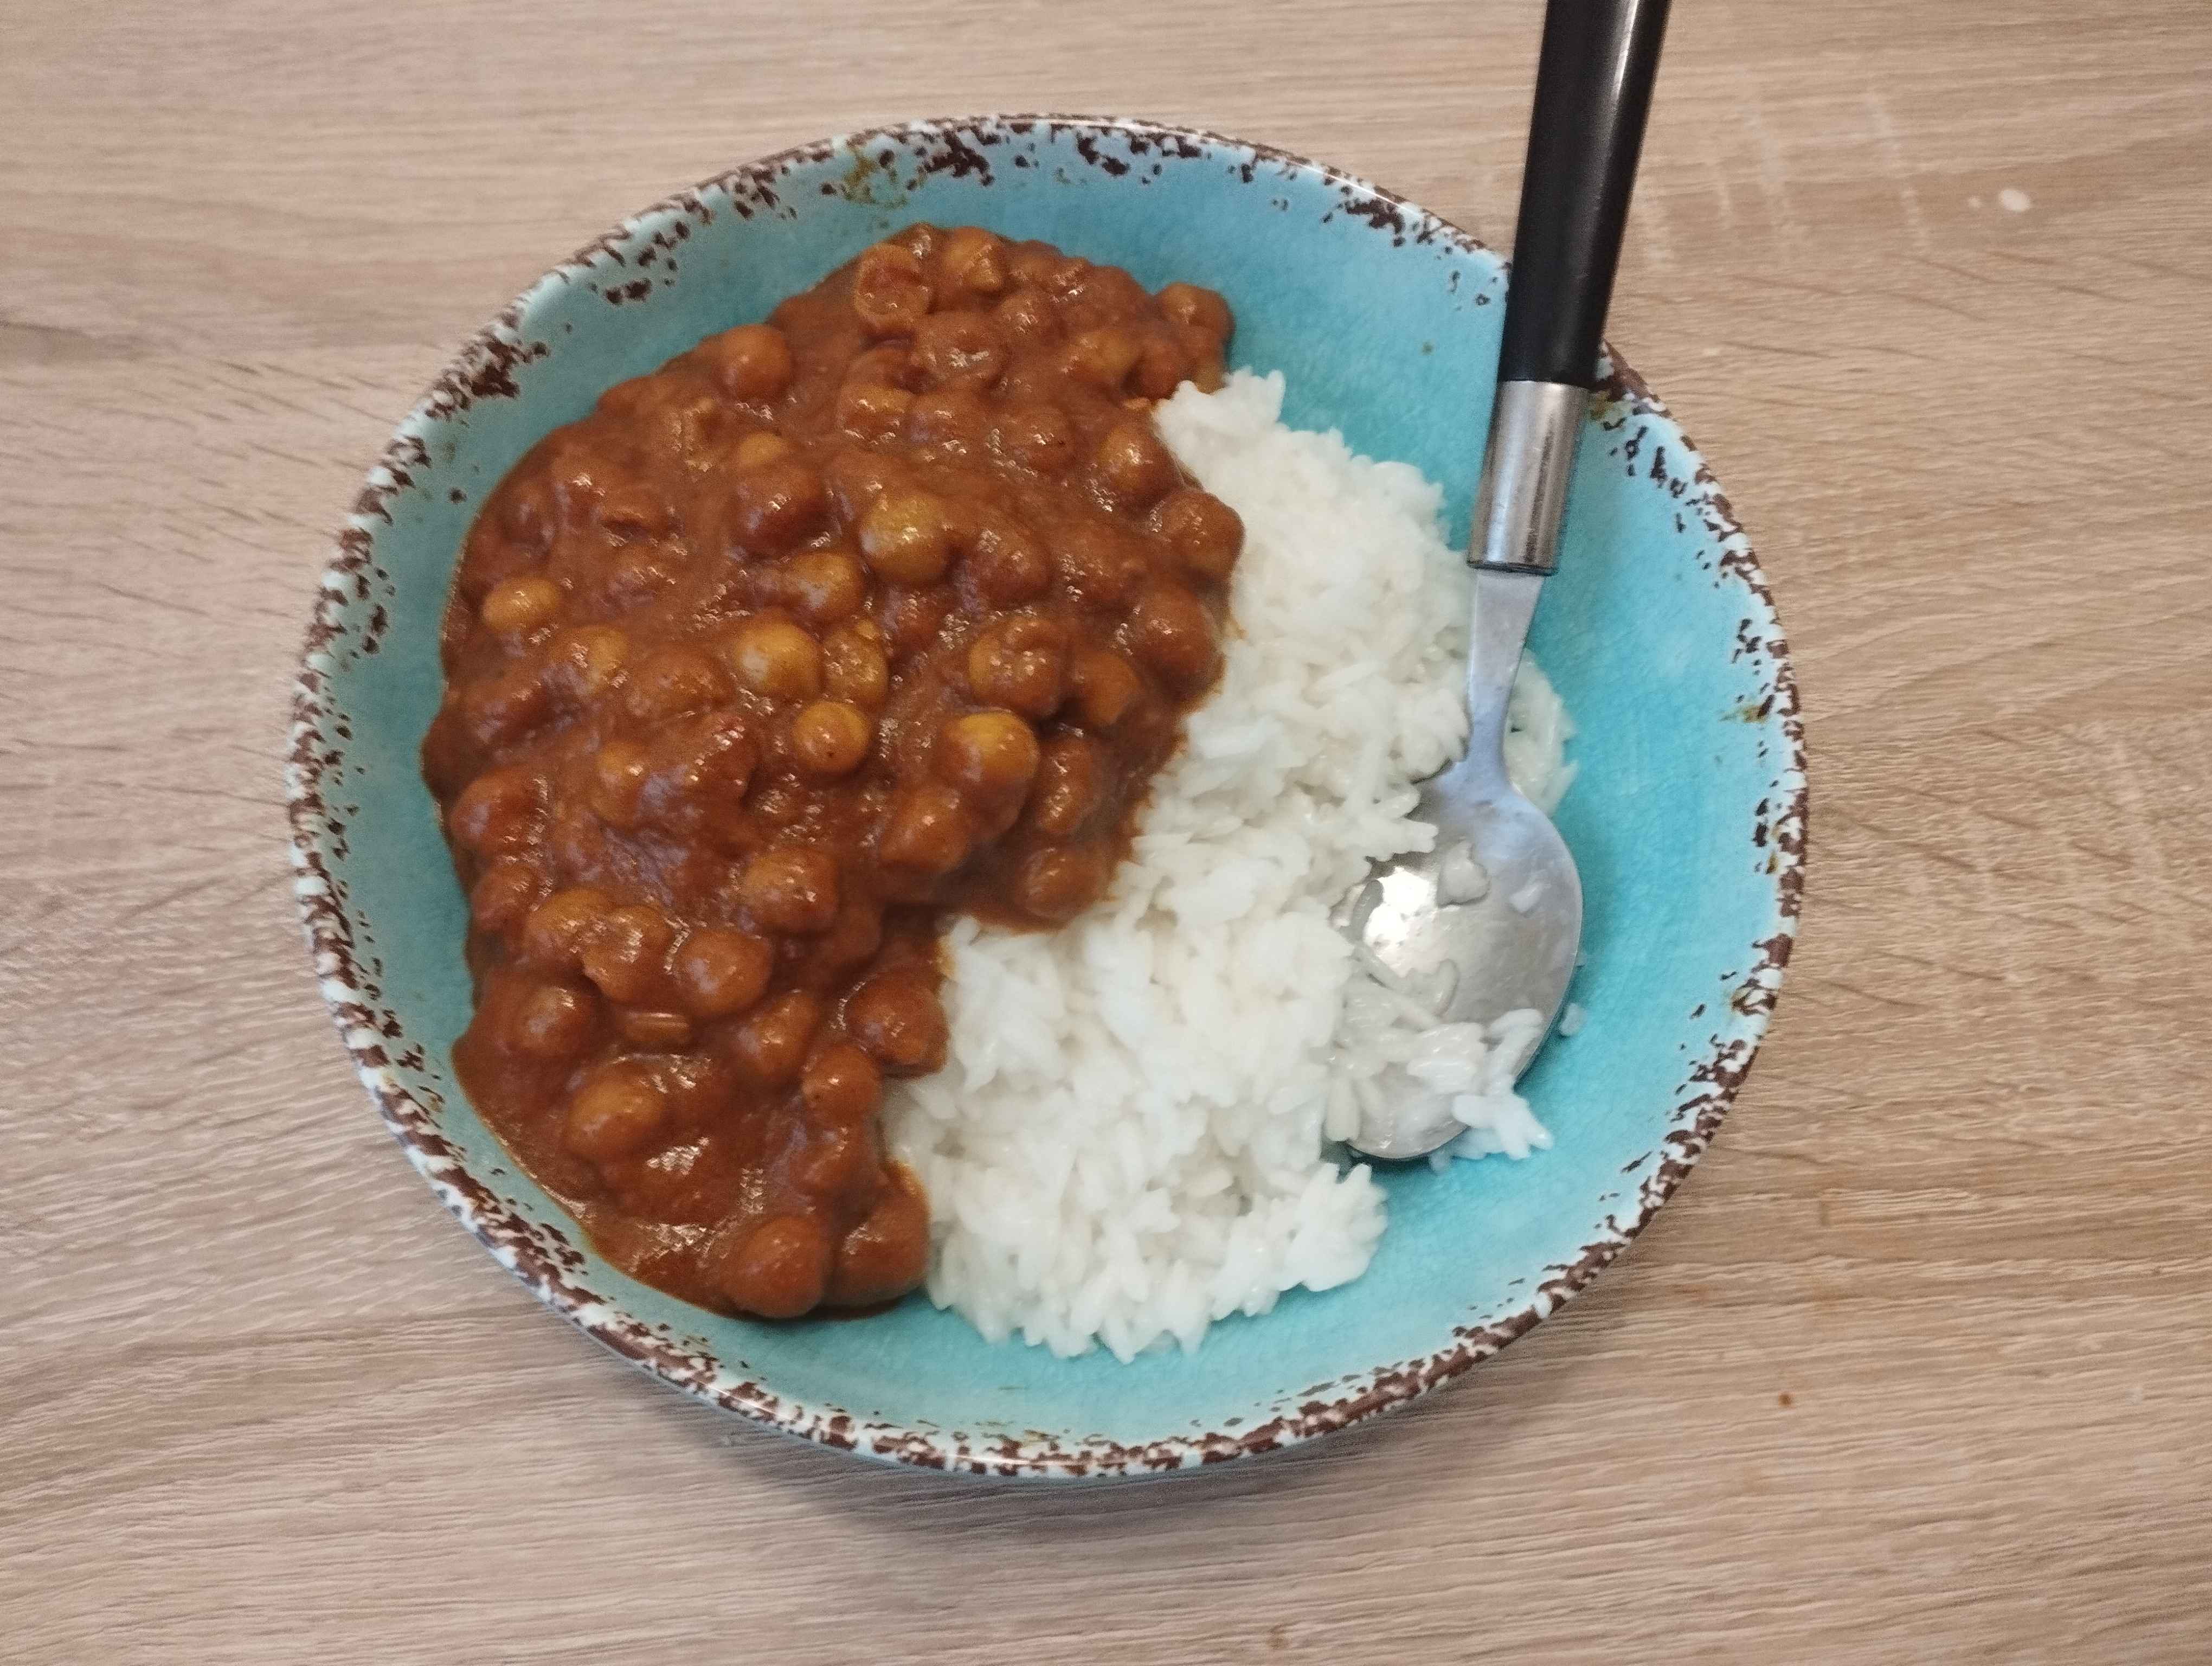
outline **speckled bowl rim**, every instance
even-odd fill
[[[1127,1445],[1097,1438],[1068,1443],[985,1439],[860,1420],[841,1410],[781,1397],[640,1320],[586,1282],[586,1256],[556,1230],[521,1215],[469,1170],[464,1152],[440,1130],[438,1112],[403,1085],[392,1068],[405,1025],[370,991],[353,958],[354,925],[332,885],[326,857],[340,835],[322,787],[344,752],[318,745],[324,720],[335,716],[326,676],[349,597],[364,594],[374,536],[362,523],[390,517],[386,502],[428,460],[422,430],[483,398],[515,396],[514,368],[528,356],[518,328],[538,295],[636,234],[648,216],[710,216],[703,192],[725,192],[737,209],[775,204],[776,182],[790,171],[878,141],[929,147],[955,169],[978,161],[982,149],[1040,131],[1073,134],[1086,161],[1099,135],[1115,134],[1187,158],[1204,146],[1250,155],[1252,165],[1323,179],[1352,213],[1398,241],[1437,242],[1497,258],[1469,234],[1383,188],[1284,150],[1197,129],[1129,118],[1008,115],[927,119],[872,128],[787,149],[705,180],[635,215],[544,276],[467,344],[396,431],[364,485],[325,572],[295,691],[287,782],[295,891],[321,991],[359,1076],[409,1159],[451,1213],[543,1303],[612,1351],[698,1399],[832,1449],[944,1472],[1027,1478],[1101,1478],[1182,1470],[1284,1449],[1408,1404],[1514,1341],[1589,1284],[1636,1237],[1706,1150],[1745,1079],[1771,1012],[1801,914],[1808,815],[1807,761],[1796,679],[1767,583],[1735,514],[1704,460],[1662,402],[1616,353],[1597,399],[1658,425],[1696,461],[1677,509],[1696,514],[1718,546],[1720,568],[1744,583],[1772,669],[1757,717],[1785,741],[1784,800],[1768,824],[1778,928],[1751,948],[1755,960],[1730,1002],[1730,1022],[1687,1072],[1656,1164],[1576,1260],[1553,1267],[1522,1306],[1481,1327],[1462,1327],[1437,1352],[1383,1365],[1261,1426]]]

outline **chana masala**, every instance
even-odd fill
[[[773,1318],[889,1302],[920,1284],[929,1262],[928,1204],[913,1175],[887,1158],[879,1122],[886,1078],[939,1069],[948,1048],[938,939],[953,913],[1035,927],[1066,922],[1102,895],[1127,848],[1143,795],[1217,672],[1228,581],[1243,541],[1238,517],[1189,481],[1154,429],[1148,409],[1185,381],[1217,387],[1232,319],[1218,294],[1180,283],[1150,295],[1127,272],[977,229],[912,226],[775,308],[607,392],[591,415],[547,436],[498,484],[468,534],[443,627],[444,697],[422,752],[471,913],[467,946],[477,1006],[454,1056],[471,1100],[520,1161],[577,1217],[608,1259],[660,1289],[708,1306]]]

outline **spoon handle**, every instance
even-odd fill
[[[1545,22],[1513,254],[1513,270],[1498,374],[1501,380],[1530,380],[1592,387],[1668,11],[1668,0],[1550,0]]]
[[[1543,575],[1552,571],[1574,446],[1592,389],[1668,9],[1668,0],[1548,0],[1516,228],[1490,440],[1477,506],[1475,566]]]

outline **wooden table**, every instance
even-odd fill
[[[1056,1492],[870,1470],[711,1414],[626,1370],[538,1309],[448,1221],[370,1115],[316,1000],[290,903],[278,762],[294,657],[328,533],[383,436],[468,330],[567,249],[673,185],[789,142],[900,114],[1017,107],[1133,110],[1213,125],[1336,161],[1501,239],[1510,231],[1537,5],[1269,0],[1266,15],[1133,0],[1079,14],[1010,0],[909,9],[736,3],[143,6],[4,0],[0,21],[0,1658],[42,1662],[649,1660],[1079,1662],[2203,1660],[2212,1654],[2212,1284],[2204,1029],[2212,1005],[2212,611],[2205,312],[2212,299],[2212,10],[2197,0],[2097,8],[2057,0],[1683,0],[1669,46],[1613,332],[1709,451],[1767,562],[1806,689],[1815,793],[1810,902],[1778,1025],[1717,1150],[1627,1259],[1565,1315],[1417,1410],[1285,1456],[1170,1485]]]

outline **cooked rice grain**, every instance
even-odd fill
[[[1267,1311],[1286,1288],[1330,1288],[1363,1272],[1384,1227],[1383,1196],[1365,1167],[1341,1164],[1328,1134],[1348,1128],[1383,1065],[1420,1058],[1469,1128],[1454,1150],[1524,1154],[1549,1138],[1511,1090],[1509,1064],[1526,1035],[1437,1034],[1435,992],[1389,991],[1359,969],[1328,910],[1379,859],[1431,844],[1434,830],[1408,818],[1417,781],[1462,746],[1467,570],[1439,536],[1440,491],[1409,465],[1354,457],[1336,435],[1293,431],[1279,423],[1283,380],[1239,372],[1211,397],[1186,386],[1158,413],[1162,433],[1190,470],[1246,520],[1220,686],[1188,721],[1187,745],[1157,780],[1140,833],[1108,897],[1054,933],[1007,933],[963,919],[951,933],[949,1066],[894,1094],[887,1121],[892,1147],[927,1187],[937,1233],[928,1292],[994,1341],[1014,1335],[1071,1356],[1102,1342],[1123,1360],[1170,1340],[1193,1348],[1215,1319]],[[1517,780],[1547,807],[1566,787],[1565,713],[1531,666],[1516,684],[1508,761]]]

